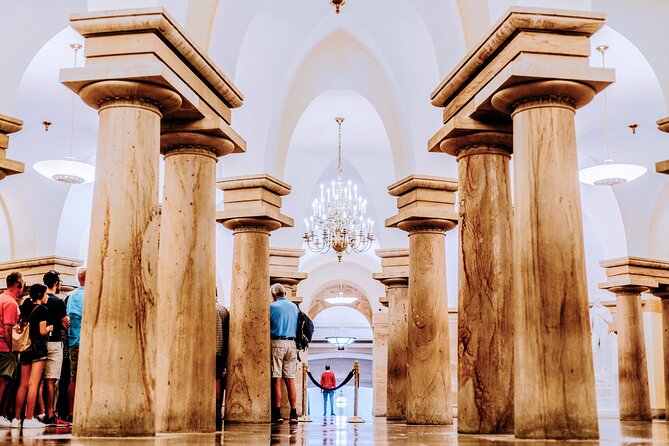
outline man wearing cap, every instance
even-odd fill
[[[55,396],[55,383],[60,378],[63,359],[63,346],[62,331],[63,327],[68,329],[70,325],[70,320],[66,312],[66,306],[62,299],[56,296],[60,291],[61,280],[58,272],[53,269],[44,274],[43,279],[44,284],[48,289],[48,298],[46,306],[48,311],[47,325],[53,325],[53,330],[49,335],[47,344],[48,348],[47,358],[43,374],[46,389],[45,406],[46,417],[44,419],[44,424],[69,424],[56,417],[54,412]]]
[[[272,409],[272,421],[279,423],[284,422],[280,412],[282,397],[281,382],[282,378],[286,385],[290,407],[290,424],[298,424],[296,408],[296,392],[294,380],[297,367],[297,353],[295,339],[297,330],[298,312],[297,306],[285,298],[285,288],[280,284],[273,284],[270,289],[274,301],[270,305],[270,323],[271,345],[271,370],[274,407]]]
[[[12,334],[12,328],[18,321],[19,314],[18,303],[23,291],[24,281],[21,272],[11,272],[6,279],[6,290],[0,296],[0,401],[8,383],[13,376],[17,365],[17,359],[15,354],[11,352]],[[4,413],[0,417],[0,428],[6,428],[11,426],[11,422],[7,419]]]

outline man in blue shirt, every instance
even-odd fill
[[[285,288],[280,284],[274,284],[270,289],[274,301],[270,305],[271,356],[272,355],[271,370],[274,407],[272,409],[272,421],[279,423],[284,422],[280,412],[282,398],[281,381],[282,377],[286,385],[290,407],[290,424],[297,424],[295,377],[297,366],[297,353],[295,339],[297,330],[298,312],[297,306],[285,298]]]
[[[66,309],[68,315],[70,319],[70,325],[68,335],[70,358],[70,381],[68,389],[69,410],[70,410],[68,421],[72,420],[76,384],[76,380],[80,341],[80,336],[83,308],[86,273],[86,268],[81,268],[77,275],[80,286],[69,296]]]

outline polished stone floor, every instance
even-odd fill
[[[85,446],[103,444],[119,444],[132,446],[167,445],[218,445],[223,444],[236,445],[240,444],[313,445],[333,445],[349,446],[375,444],[382,445],[527,445],[585,444],[594,445],[669,445],[669,424],[663,420],[657,420],[651,423],[631,422],[622,422],[612,419],[600,419],[600,441],[570,441],[566,442],[517,440],[510,436],[474,435],[458,435],[453,426],[409,426],[400,423],[388,422],[382,418],[377,418],[362,424],[348,424],[345,417],[317,417],[310,423],[302,423],[294,427],[287,424],[277,426],[263,425],[228,425],[222,433],[194,435],[160,435],[154,438],[116,439],[72,439],[68,429],[48,429],[26,430],[22,434],[15,430],[0,430],[0,444],[49,445],[63,445],[68,444]]]

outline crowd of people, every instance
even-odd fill
[[[72,420],[76,383],[77,365],[86,276],[86,268],[78,270],[79,287],[64,299],[59,296],[63,282],[58,272],[52,269],[43,275],[42,283],[33,284],[28,289],[21,272],[11,272],[6,279],[6,289],[0,296],[0,428],[38,428],[48,426],[69,426]],[[20,352],[17,344],[13,345],[13,334],[20,333],[23,328],[29,331],[29,345]]]

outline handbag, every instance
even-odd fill
[[[11,348],[12,352],[18,353],[22,353],[27,351],[31,348],[32,344],[30,336],[30,329],[29,319],[32,315],[32,314],[38,306],[35,306],[27,320],[20,319],[18,323],[13,326],[12,333],[12,344]]]

